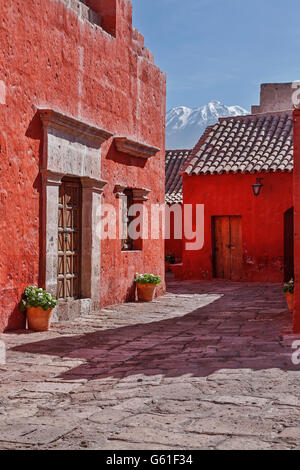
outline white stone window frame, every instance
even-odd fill
[[[58,212],[59,190],[62,180],[66,176],[76,178],[81,182],[82,190],[82,223],[81,258],[81,299],[69,301],[60,301],[56,311],[56,319],[65,320],[70,320],[88,312],[99,308],[100,302],[101,248],[101,198],[106,181],[101,178],[101,144],[113,136],[113,134],[103,129],[96,127],[54,110],[39,108],[38,110],[43,126],[43,149],[41,169],[42,183],[42,237],[43,243],[41,263],[43,281],[46,289],[56,295],[57,291],[58,241]]]
[[[125,218],[125,211],[127,214],[127,199],[125,191],[130,190],[132,191],[132,195],[133,203],[143,204],[148,201],[151,190],[146,188],[133,188],[123,183],[119,183],[115,185],[114,191],[116,198],[120,199],[119,212],[119,224],[123,224],[122,230],[122,235],[121,240],[127,238],[128,222],[127,215]],[[122,249],[122,244],[120,244],[121,252],[124,253],[141,253],[144,249]],[[145,218],[144,209],[143,211],[142,217]]]

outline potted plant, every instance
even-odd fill
[[[28,328],[35,331],[48,331],[50,326],[51,317],[53,309],[57,304],[57,301],[51,294],[44,290],[35,286],[27,286],[24,292],[20,306],[20,311],[27,311]]]
[[[175,255],[172,253],[165,255],[165,271],[168,272],[170,271],[170,265],[173,264],[171,265],[175,264]]]
[[[157,276],[152,274],[148,274],[146,273],[144,274],[136,274],[136,278],[135,280],[137,287],[138,297],[139,301],[150,302],[154,299],[156,287],[157,286],[163,281]]]
[[[289,282],[284,284],[283,289],[283,290],[285,294],[289,310],[291,311],[289,312],[293,312],[294,308],[294,281],[292,278]]]

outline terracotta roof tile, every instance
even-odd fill
[[[220,118],[216,125],[208,127],[195,147],[190,153],[189,157],[183,166],[183,172],[190,175],[197,174],[248,173],[258,172],[293,171],[293,128],[292,111],[224,118]]]
[[[165,171],[166,181],[165,185],[166,191],[166,203],[170,204],[181,203],[182,201],[182,177],[179,173],[180,169],[185,163],[190,153],[190,150],[170,150],[166,151],[165,160]]]

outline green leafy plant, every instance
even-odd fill
[[[175,255],[172,253],[168,254],[165,257],[165,262],[169,262],[171,264],[175,264]]]
[[[137,283],[144,284],[150,284],[159,285],[162,281],[160,277],[153,274],[149,274],[145,273],[146,274],[136,274],[135,282]]]
[[[292,279],[287,283],[285,283],[283,287],[283,290],[286,294],[287,292],[290,293],[294,293],[294,280]]]
[[[46,311],[53,308],[57,305],[57,301],[51,294],[44,290],[35,286],[27,286],[24,292],[20,305],[20,310],[25,311],[29,307],[41,307]]]

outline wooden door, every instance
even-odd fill
[[[230,256],[229,248],[230,242],[230,232],[229,217],[215,217],[214,220],[214,268],[215,272],[214,274],[216,278],[231,279]]]
[[[237,216],[221,216],[213,218],[213,248],[214,270],[214,276],[218,278],[233,280],[240,280],[242,277],[242,232],[241,217]]]
[[[60,187],[59,195],[58,218],[58,299],[76,299],[80,298],[80,264],[81,252],[81,183],[76,181],[64,179]]]

